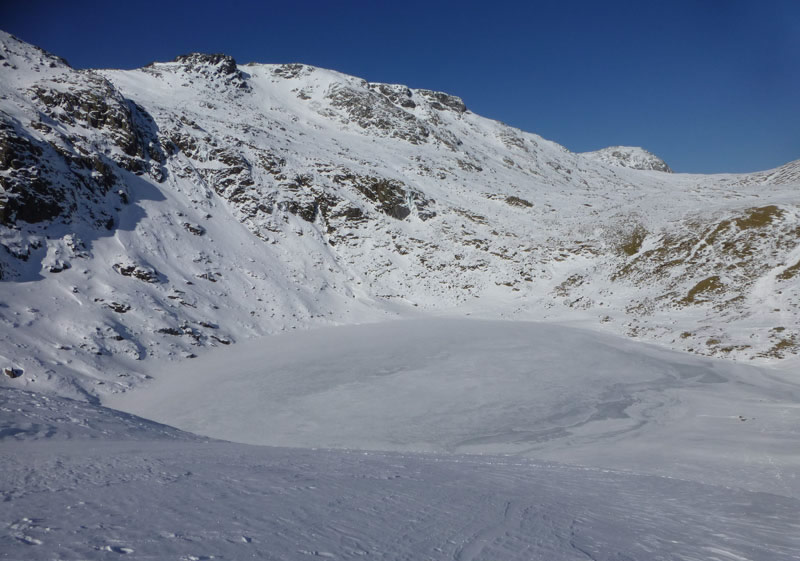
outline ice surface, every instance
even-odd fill
[[[800,546],[799,501],[795,498],[669,478],[587,467],[568,466],[509,456],[475,456],[356,451],[332,451],[258,447],[194,438],[99,407],[2,388],[0,394],[5,429],[29,419],[48,418],[54,438],[36,440],[21,432],[2,439],[0,461],[0,557],[8,560],[115,559],[127,554],[136,559],[269,559],[344,558],[490,560],[727,560],[778,561],[796,559]],[[54,437],[65,433],[74,435],[69,440]],[[75,423],[89,427],[75,432]]]
[[[800,496],[798,434],[800,388],[795,380],[778,372],[679,354],[619,338],[552,324],[451,319],[429,319],[324,329],[248,342],[163,372],[149,387],[108,399],[113,406],[196,433],[237,442],[285,446],[466,453],[520,454],[535,458],[659,474]]]

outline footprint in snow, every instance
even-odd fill
[[[134,549],[128,547],[116,546],[107,545],[99,549],[102,551],[107,551],[114,552],[120,554],[129,554],[134,553]]]
[[[31,536],[23,535],[21,536],[14,536],[17,540],[28,545],[40,545],[44,542]]]

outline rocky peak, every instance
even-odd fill
[[[228,55],[219,53],[214,54],[196,53],[191,53],[177,56],[171,63],[177,63],[182,70],[191,75],[201,76],[210,82],[223,83],[241,89],[249,89],[246,79],[246,75],[240,71],[234,58]]]
[[[215,67],[219,73],[226,75],[230,75],[237,72],[237,65],[235,60],[231,56],[219,53],[215,54],[193,53],[188,54],[179,55],[172,62],[182,63],[188,70],[201,72],[210,66]]]
[[[272,75],[285,79],[294,79],[309,75],[313,73],[315,69],[314,67],[297,63],[289,63],[285,64],[274,65],[272,68]]]
[[[626,167],[632,169],[660,171],[667,173],[672,173],[672,171],[665,161],[652,153],[639,147],[613,146],[596,151],[583,153],[582,155],[597,161],[617,166]]]

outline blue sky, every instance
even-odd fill
[[[0,28],[66,58],[73,66],[132,68],[192,51],[229,53],[239,62],[304,62],[375,80],[445,91],[461,96],[472,111],[541,135],[577,152],[618,144],[641,146],[663,157],[676,171],[694,172],[751,171],[770,168],[800,157],[800,0],[730,0],[507,2],[362,1],[252,2],[230,1],[150,2],[8,0],[0,2]]]

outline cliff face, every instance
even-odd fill
[[[537,136],[473,114],[460,98],[443,93],[375,83],[304,65],[239,65],[229,56],[192,54],[132,71],[76,71],[57,58],[3,33],[0,37],[0,266],[2,293],[0,363],[24,372],[12,383],[56,387],[68,393],[111,391],[145,377],[149,365],[165,359],[188,360],[203,348],[282,330],[417,314],[424,310],[510,318],[571,320],[702,354],[771,361],[795,356],[800,348],[800,236],[798,194],[800,162],[759,174],[706,176],[671,174],[663,161],[643,150],[617,147],[580,155]]]

